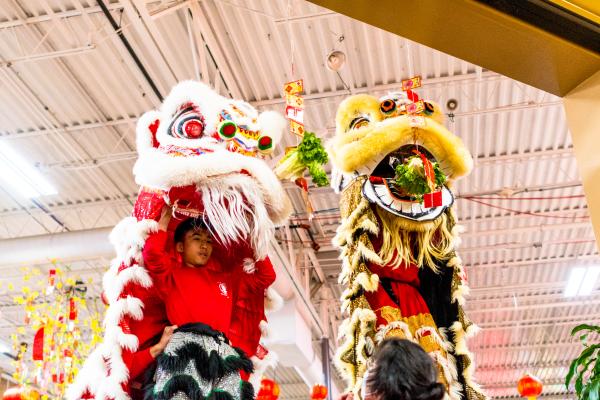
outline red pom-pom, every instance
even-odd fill
[[[228,124],[224,126],[222,131],[225,136],[231,136],[235,134],[236,129],[235,125],[231,124]]]

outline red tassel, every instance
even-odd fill
[[[33,344],[33,348],[32,352],[34,361],[39,361],[43,360],[44,352],[44,327],[40,327],[42,328],[39,328],[34,337]]]
[[[414,103],[418,101],[419,101],[419,97],[417,93],[412,91],[412,90],[409,89],[405,91],[409,100]]]

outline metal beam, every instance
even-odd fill
[[[565,263],[577,261],[595,261],[600,260],[600,255],[597,251],[589,254],[576,255],[572,255],[556,257],[536,258],[520,260],[510,260],[481,264],[482,263],[472,264],[464,264],[464,266],[471,269],[471,273],[475,270],[494,268],[495,269],[501,267],[528,266],[540,264],[544,264]]]
[[[37,23],[50,21],[57,17],[60,19],[66,18],[77,17],[84,15],[82,11],[80,9],[57,12],[53,14],[47,14],[31,17],[0,22],[0,30],[37,24]],[[102,9],[98,6],[93,6],[84,8],[86,14],[102,13]],[[116,3],[106,5],[109,10],[119,10],[123,8],[122,4]]]
[[[220,46],[217,38],[210,22],[201,8],[199,2],[196,0],[190,2],[190,10],[192,14],[193,22],[193,26],[201,32],[202,36],[214,59],[216,66],[219,70],[226,85],[233,98],[242,98],[242,92],[229,64],[226,56]],[[220,21],[214,21],[218,23]]]
[[[95,50],[97,45],[91,44],[84,46],[75,48],[65,49],[47,52],[37,53],[27,55],[7,60],[0,61],[0,66],[4,67],[6,66],[10,66],[17,63],[32,62],[42,60],[46,60],[54,58],[71,56],[73,55],[77,55]]]
[[[539,329],[549,327],[555,327],[566,326],[573,327],[576,325],[584,322],[589,323],[596,323],[600,321],[600,316],[591,311],[589,313],[574,315],[551,317],[545,317],[541,323],[539,317],[524,319],[516,319],[499,322],[477,322],[477,325],[481,328],[487,331],[492,331],[510,329]],[[469,302],[467,301],[466,313],[469,315],[475,310],[469,309]]]
[[[495,305],[489,308],[469,308],[469,312],[471,315],[475,314],[484,313],[489,314],[508,311],[513,311],[536,310],[551,308],[556,310],[556,309],[564,307],[569,307],[585,305],[587,306],[600,304],[600,297],[593,300],[581,301],[581,300],[549,302],[536,304],[516,305],[518,306],[513,305],[506,307],[498,307]]]

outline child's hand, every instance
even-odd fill
[[[160,220],[159,218],[158,224],[159,230],[166,231],[167,231],[170,220],[171,220],[172,210],[168,205],[164,205],[162,210]]]
[[[175,329],[177,329],[176,325],[171,326],[164,327],[163,333],[159,342],[150,348],[150,352],[153,358],[155,358],[163,352],[170,340],[173,334]]]

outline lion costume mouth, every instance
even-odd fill
[[[402,188],[397,186],[395,182],[395,166],[402,163],[408,158],[414,155],[414,151],[416,150],[423,154],[432,162],[438,162],[435,158],[428,150],[421,146],[413,145],[405,145],[386,155],[374,169],[371,173],[368,180],[365,181],[362,188],[362,193],[371,203],[375,203],[388,212],[407,219],[421,222],[434,220],[438,217],[448,208],[452,206],[454,198],[450,190],[444,186],[441,189],[441,205],[434,207],[428,207],[424,205],[421,199],[403,192]]]

